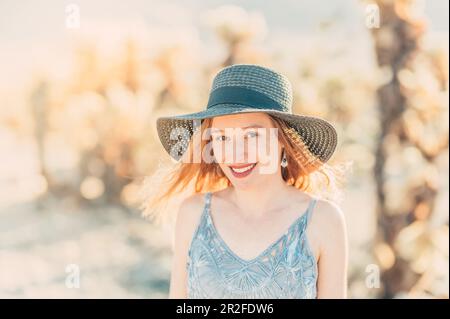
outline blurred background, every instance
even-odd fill
[[[142,0],[116,1],[22,1],[0,0],[0,298],[164,298],[168,296],[171,257],[171,230],[142,218],[138,205],[139,184],[143,177],[152,173],[160,162],[170,160],[157,139],[155,119],[162,115],[200,111],[206,104],[212,79],[219,69],[232,63],[256,63],[275,68],[289,77],[294,87],[294,112],[323,117],[336,125],[340,138],[334,161],[353,160],[354,166],[342,207],[347,219],[350,245],[349,298],[449,298],[448,115],[449,2],[445,0],[405,1],[382,0],[372,1],[350,0],[328,1],[320,6],[314,0],[296,1]]]

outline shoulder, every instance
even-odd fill
[[[205,202],[205,194],[199,193],[191,195],[181,201],[176,218],[176,223],[175,227],[176,237],[182,240],[189,240],[192,236],[195,230],[199,223],[201,214],[202,214]]]
[[[313,228],[315,233],[320,234],[319,239],[320,246],[323,247],[341,245],[346,241],[346,224],[344,212],[339,205],[331,201],[323,199],[316,199],[315,205],[310,222],[310,227]]]
[[[345,223],[345,216],[340,206],[337,204],[331,201],[323,199],[316,199],[316,202],[314,210],[314,217],[322,223],[319,223],[325,227],[339,226]]]
[[[181,202],[179,212],[180,217],[183,216],[182,218],[192,218],[199,214],[198,209],[203,207],[205,202],[205,194],[201,193],[196,193],[187,197]]]

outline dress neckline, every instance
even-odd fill
[[[213,220],[211,214],[211,200],[212,194],[210,191],[207,195],[207,202],[205,206],[206,213],[208,221],[211,227],[214,234],[221,244],[230,255],[242,263],[246,264],[250,264],[258,260],[263,257],[274,247],[284,240],[292,231],[303,219],[307,218],[314,203],[316,199],[313,197],[309,200],[309,204],[304,212],[292,222],[285,232],[277,239],[261,252],[254,257],[250,259],[245,259],[236,254],[229,246],[225,241],[216,228]]]

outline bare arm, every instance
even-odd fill
[[[319,270],[318,283],[318,298],[333,299],[347,298],[347,279],[348,257],[348,247],[346,226],[343,211],[336,205],[329,202],[324,202],[321,209],[320,218],[320,232],[321,236],[320,245],[320,255],[318,265]]]
[[[186,266],[189,247],[195,230],[197,226],[202,208],[202,195],[193,195],[182,202],[176,219],[173,247],[173,254],[171,275],[169,297],[171,299],[182,299],[187,298],[187,291],[186,287],[187,281],[187,275]]]

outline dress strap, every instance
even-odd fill
[[[209,214],[209,210],[211,199],[211,192],[210,194],[209,192],[204,194],[204,204],[202,213],[200,219],[199,223],[195,232],[194,236],[197,236],[197,233],[201,232],[204,227],[204,223],[207,222],[207,218]]]
[[[191,256],[191,247],[193,243],[202,232],[204,232],[204,227],[205,229],[207,222],[208,224],[208,217],[209,213],[208,212],[210,204],[211,198],[211,193],[209,192],[204,194],[205,203],[203,209],[200,219],[192,237],[189,250],[188,253],[188,260],[186,264],[186,268],[187,266],[188,268],[191,261],[192,254]]]
[[[209,209],[211,204],[211,200],[212,194],[211,192],[207,192],[206,194],[205,192],[205,209]]]
[[[307,211],[305,227],[309,224],[312,214],[317,202],[317,198],[312,198],[309,204],[308,210]]]
[[[205,219],[205,217],[208,221],[209,211],[210,211],[211,199],[212,193],[210,192],[208,192],[204,194],[204,206],[203,210],[202,219]]]

